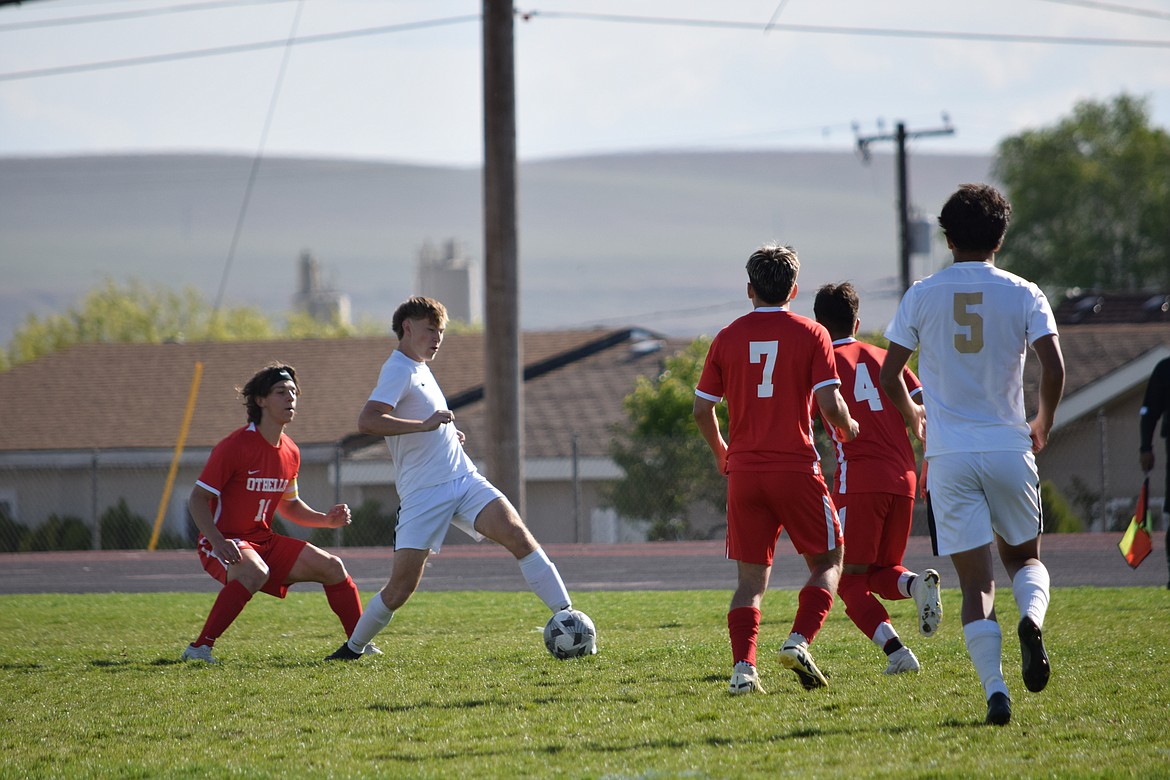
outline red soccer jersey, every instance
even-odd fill
[[[840,494],[875,492],[914,496],[916,482],[914,454],[902,416],[883,390],[878,380],[881,365],[887,350],[850,338],[833,342],[836,368],[842,383],[841,392],[861,432],[852,442],[839,441],[836,429],[822,417],[822,421],[834,442],[838,467],[834,477],[834,492]],[[920,392],[920,381],[908,368],[903,370],[903,379],[912,396]]]
[[[821,387],[840,383],[833,362],[831,341],[825,328],[811,319],[775,307],[759,308],[727,325],[713,340],[695,393],[716,403],[726,396],[729,414],[728,471],[796,471],[820,474],[819,459],[814,446],[810,408],[812,392]]]
[[[264,542],[272,536],[272,519],[281,500],[298,498],[296,479],[299,470],[300,456],[299,449],[289,437],[282,433],[279,446],[273,447],[260,433],[252,423],[226,437],[215,446],[196,484],[215,494],[213,515],[217,528],[226,538],[254,542]]]

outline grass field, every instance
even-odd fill
[[[737,778],[750,777],[1170,777],[1170,591],[1078,588],[1056,590],[1045,628],[1054,677],[1043,694],[1028,694],[1020,681],[1015,605],[1003,589],[997,604],[1005,630],[1005,674],[1013,695],[1013,722],[1003,729],[981,725],[986,708],[957,623],[958,593],[944,591],[944,629],[928,641],[911,632],[912,601],[889,605],[895,622],[924,665],[918,676],[885,677],[884,656],[849,623],[839,602],[813,647],[818,664],[830,675],[830,689],[807,693],[774,659],[795,610],[795,591],[770,591],[765,600],[759,665],[768,696],[731,697],[725,692],[730,666],[725,614],[729,594],[716,591],[580,593],[577,604],[598,624],[600,655],[562,663],[545,652],[540,633],[548,612],[527,593],[419,593],[378,639],[386,655],[347,664],[322,662],[343,637],[319,590],[295,590],[284,603],[259,595],[216,646],[221,666],[178,663],[180,650],[196,634],[212,601],[208,594],[0,596],[0,777],[299,777],[320,778],[397,777]]]

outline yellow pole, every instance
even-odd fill
[[[202,362],[196,361],[188,400],[177,443],[168,475],[157,513],[151,538],[148,545],[148,550],[153,552],[156,548],[167,505],[169,501],[180,460],[195,408],[203,367]]]

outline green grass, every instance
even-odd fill
[[[725,615],[729,594],[717,591],[580,593],[578,603],[598,624],[600,655],[561,662],[545,653],[540,632],[548,613],[530,593],[419,593],[378,639],[386,655],[346,664],[321,662],[343,637],[319,590],[294,591],[284,603],[259,595],[217,645],[221,666],[178,663],[176,657],[202,624],[212,598],[205,594],[0,596],[0,777],[509,777],[686,778],[797,777],[1166,777],[1170,772],[1170,594],[1166,590],[1077,588],[1056,590],[1044,630],[1055,673],[1043,694],[1028,694],[1020,681],[1015,605],[1003,589],[997,605],[1005,628],[1004,668],[1013,696],[1013,722],[1004,729],[982,726],[985,705],[957,623],[958,596],[946,590],[944,629],[928,641],[911,632],[912,601],[889,605],[895,622],[924,665],[920,676],[884,677],[884,658],[835,607],[812,649],[831,681],[830,689],[806,693],[773,656],[789,629],[796,593],[770,592],[764,606],[759,665],[768,696],[730,697],[725,690],[730,668]]]

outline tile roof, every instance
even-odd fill
[[[1162,323],[1125,324],[1059,325],[1059,338],[1066,366],[1065,398],[1070,396],[1159,346],[1170,346],[1170,324]],[[1033,353],[1029,349],[1025,372],[1026,404],[1030,415],[1036,408],[1035,398],[1039,379],[1039,365]]]
[[[0,452],[174,447],[177,441],[197,360],[203,364],[202,380],[186,446],[209,447],[246,421],[246,414],[235,390],[271,359],[295,365],[303,392],[297,418],[287,430],[300,445],[331,444],[356,432],[356,418],[376,380],[381,365],[397,344],[391,337],[324,340],[166,344],[81,344],[0,373]],[[483,386],[483,333],[450,334],[432,367],[450,401]],[[580,351],[600,342],[629,340],[631,331],[569,330],[524,333],[523,353],[526,369],[546,361],[581,359]],[[615,386],[614,392],[629,392]]]
[[[296,366],[303,391],[298,417],[288,431],[300,445],[331,444],[356,434],[356,418],[374,383],[382,363],[396,345],[391,337],[334,340],[80,345],[0,373],[0,452],[107,449],[172,448],[177,441],[196,360],[204,363],[203,377],[186,445],[207,448],[247,420],[235,390],[266,362],[279,359]],[[614,425],[625,422],[623,402],[639,376],[655,377],[666,358],[685,347],[691,339],[655,337],[640,330],[533,331],[522,335],[526,375],[524,403],[526,456],[533,458],[568,456],[575,434],[579,456],[606,456]],[[1163,323],[1062,326],[1060,339],[1066,362],[1066,398],[1162,344],[1170,349],[1170,327]],[[486,403],[482,400],[483,334],[450,334],[432,367],[455,411],[472,457],[482,457],[486,428]],[[1039,367],[1030,351],[1024,375],[1027,405],[1034,412]],[[366,456],[383,457],[385,450],[375,438]],[[655,340],[659,349],[639,348]]]

